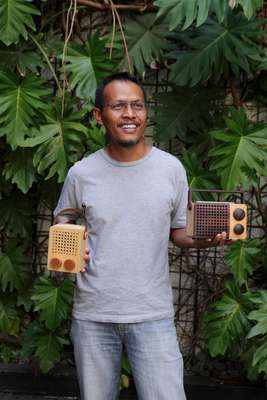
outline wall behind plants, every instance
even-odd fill
[[[46,251],[46,234],[40,235],[40,215],[45,210],[52,210],[68,168],[76,161],[106,144],[104,132],[90,119],[96,86],[104,77],[118,70],[128,70],[142,77],[147,88],[150,113],[149,129],[155,143],[163,145],[181,158],[187,170],[190,186],[194,188],[220,188],[231,191],[241,187],[246,191],[252,217],[250,225],[262,227],[251,232],[252,239],[232,245],[223,259],[227,265],[227,274],[216,278],[212,277],[213,284],[208,288],[206,298],[213,303],[205,315],[203,331],[206,339],[207,351],[214,357],[222,356],[234,359],[243,365],[251,379],[258,379],[267,375],[266,264],[266,187],[262,178],[266,176],[267,128],[261,113],[257,116],[257,110],[266,110],[267,76],[265,4],[262,0],[207,0],[107,1],[74,0],[68,1],[0,0],[0,148],[1,156],[0,229],[1,239],[0,276],[1,294],[0,301],[1,359],[7,362],[22,358],[31,360],[34,366],[46,372],[58,362],[68,358],[68,324],[74,284],[67,276],[59,277],[46,274],[42,256]],[[191,267],[189,260],[205,258],[207,253],[199,253],[195,256],[183,255]],[[196,315],[194,335],[199,331],[202,319]],[[51,213],[46,212],[43,220],[51,222]],[[198,289],[199,273],[194,283]],[[197,304],[193,304],[192,313],[197,309]]]

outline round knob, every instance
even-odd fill
[[[70,259],[68,259],[64,261],[64,266],[65,270],[70,271],[71,271],[75,268],[75,264],[76,265],[74,261]]]
[[[55,257],[51,259],[49,265],[50,263],[50,267],[54,269],[59,269],[61,267],[62,263],[62,261],[58,258]]]
[[[240,224],[236,224],[234,227],[234,233],[236,233],[238,235],[242,234],[244,231],[244,226]]]
[[[244,209],[239,208],[235,209],[235,210],[233,214],[234,218],[239,221],[243,219],[245,216],[245,211],[243,210]]]

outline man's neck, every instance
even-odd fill
[[[134,161],[141,159],[146,156],[149,152],[151,148],[151,146],[150,146],[143,141],[132,147],[124,147],[120,145],[117,145],[112,143],[107,146],[105,150],[110,157],[117,161],[125,162],[129,162]]]

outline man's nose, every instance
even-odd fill
[[[127,116],[131,117],[135,116],[135,113],[132,107],[131,103],[126,103],[124,106],[123,111],[123,115],[127,115]]]

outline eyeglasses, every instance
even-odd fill
[[[113,111],[121,112],[128,108],[128,104],[130,106],[132,111],[139,112],[144,111],[145,109],[145,104],[143,101],[139,101],[131,101],[130,102],[124,101],[119,101],[112,104],[103,105],[105,106],[103,107],[107,107]]]

